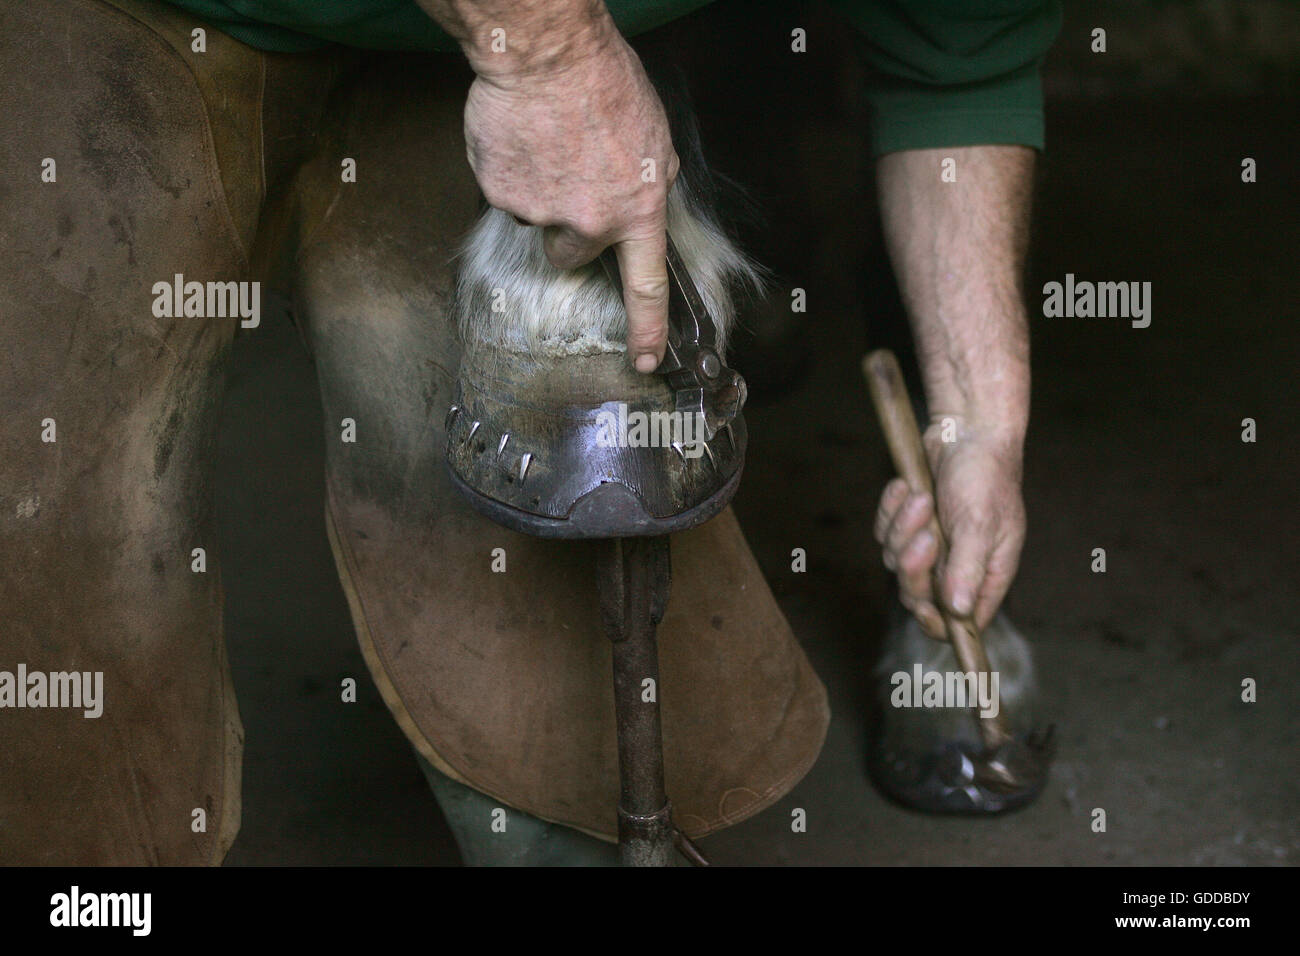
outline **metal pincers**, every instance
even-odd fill
[[[664,360],[654,372],[664,376],[674,391],[677,411],[685,415],[696,416],[703,422],[704,439],[711,440],[737,417],[747,398],[747,388],[742,376],[724,364],[717,350],[717,329],[670,236],[668,236],[666,257],[670,287],[668,313],[668,336]],[[608,248],[601,256],[601,262],[610,280],[621,293],[622,287],[614,251]]]

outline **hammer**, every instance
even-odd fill
[[[863,360],[862,369],[896,470],[914,492],[928,492],[934,499],[934,486],[912,405],[896,358],[890,350],[871,351]],[[1053,754],[1050,729],[1043,735],[1035,733],[1021,743],[1011,734],[1001,703],[993,716],[982,716],[976,703],[974,711],[984,752],[974,763],[974,783],[996,792],[1005,793],[1040,787]],[[962,669],[967,673],[984,676],[991,670],[979,629],[972,615],[956,616],[937,601],[947,638]],[[937,544],[935,593],[938,593],[937,569],[944,565],[948,546],[938,521],[937,514],[930,519],[929,529]]]

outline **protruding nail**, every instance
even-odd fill
[[[968,783],[973,781],[975,777],[975,771],[974,764],[965,753],[959,751],[961,758],[960,780]]]
[[[497,457],[500,458],[505,449],[505,448],[510,437],[509,433],[504,433],[501,438],[498,446]]]
[[[521,484],[524,482],[532,459],[532,453],[525,453],[520,460],[519,475],[519,480]]]
[[[466,437],[465,441],[471,441],[482,423],[478,421],[474,421]]]

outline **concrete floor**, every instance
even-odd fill
[[[1056,103],[1051,109],[1029,290],[1032,313],[1043,283],[1072,272],[1082,279],[1153,282],[1153,322],[1142,331],[1116,319],[1034,319],[1035,391],[1025,482],[1031,529],[1009,612],[1032,639],[1061,750],[1049,787],[1039,803],[1016,815],[985,821],[933,819],[888,804],[864,775],[867,675],[883,622],[886,582],[869,525],[888,467],[857,368],[872,319],[897,314],[866,188],[859,135],[846,121],[811,113],[743,169],[734,157],[756,155],[740,116],[721,152],[724,168],[752,184],[771,213],[769,265],[810,292],[805,369],[754,350],[736,363],[761,392],[748,411],[752,445],[736,508],[774,591],[830,691],[835,716],[824,752],[807,778],[774,809],[703,842],[715,862],[738,864],[1289,864],[1300,854],[1295,688],[1300,685],[1296,486],[1300,439],[1297,403],[1295,155],[1300,154],[1295,101]],[[322,440],[313,372],[288,322],[279,316],[236,344],[222,436],[219,487],[228,639],[246,730],[243,827],[229,864],[455,863],[457,853],[406,744],[368,680],[334,573],[321,517]],[[359,703],[341,706],[337,688],[345,675],[359,679]],[[1241,157],[1258,159],[1259,183],[1240,183]],[[789,572],[792,547],[808,550],[808,573]],[[793,807],[808,810],[808,833],[789,832]],[[701,103],[705,130],[730,104]],[[1096,546],[1107,549],[1107,574],[1088,570]],[[1258,681],[1258,703],[1239,700],[1244,677]],[[1246,416],[1259,423],[1255,445],[1239,440]],[[1107,810],[1108,832],[1089,829],[1095,807]],[[789,174],[790,189],[772,201],[772,181]]]

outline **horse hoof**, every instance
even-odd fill
[[[867,756],[868,773],[875,786],[895,802],[925,812],[953,815],[992,815],[1020,809],[1032,803],[1043,790],[1054,749],[1050,730],[1045,735],[1035,729],[1038,694],[1030,645],[1003,614],[999,614],[982,635],[992,670],[998,674],[998,694],[1013,738],[994,755],[985,752],[971,708],[962,706],[917,706],[899,691],[902,673],[912,680],[919,665],[922,674],[936,672],[942,676],[960,670],[950,644],[928,638],[914,619],[899,607],[892,616],[883,654],[873,674],[875,714]],[[986,771],[995,764],[1020,768],[1015,786],[1008,786]]]

